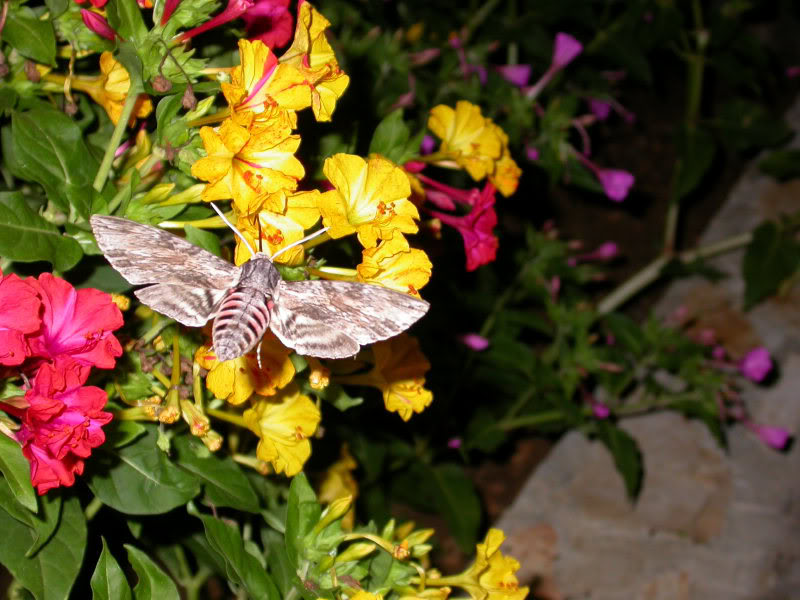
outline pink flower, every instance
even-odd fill
[[[791,433],[784,429],[779,427],[769,426],[746,422],[746,426],[752,431],[767,445],[775,449],[780,450],[784,448],[792,437]]]
[[[37,279],[29,278],[26,282],[38,295],[42,302],[41,328],[29,341],[32,354],[51,360],[64,356],[69,356],[82,365],[103,368],[112,368],[115,364],[115,358],[122,354],[120,343],[111,332],[123,326],[122,315],[108,294],[92,288],[76,290],[67,282],[48,273],[44,273]]]
[[[597,169],[595,173],[602,186],[607,197],[615,201],[620,202],[626,198],[630,189],[633,185],[635,181],[634,175],[626,171],[617,169]]]
[[[443,223],[457,229],[463,237],[467,261],[466,266],[467,271],[471,271],[494,260],[499,243],[493,231],[497,223],[497,217],[494,209],[495,197],[495,189],[493,185],[487,182],[473,204],[470,212],[463,217],[459,217],[435,211],[430,211],[431,215],[437,218]]]
[[[430,62],[435,59],[441,54],[441,50],[438,48],[429,48],[424,50],[408,54],[409,61],[411,66],[422,66]]]
[[[534,162],[538,160],[540,155],[539,150],[535,146],[531,145],[526,145],[526,156],[530,161]]]
[[[600,419],[605,419],[609,417],[610,413],[610,409],[604,404],[598,401],[594,401],[591,405],[592,412],[595,418]]]
[[[488,339],[476,333],[469,333],[458,336],[457,340],[474,351],[482,351],[487,349],[490,343]]]
[[[29,285],[14,274],[3,276],[0,271],[0,364],[10,366],[20,365],[31,352],[25,335],[35,333],[41,327],[41,319],[39,315],[41,307],[41,303],[35,291]]]
[[[740,370],[745,377],[755,382],[761,382],[772,369],[773,365],[768,350],[763,347],[757,347],[749,352],[740,362],[739,366]]]
[[[454,437],[449,440],[448,440],[447,444],[448,448],[453,449],[457,449],[461,448],[462,444],[462,439],[457,437]]]
[[[583,46],[577,39],[566,33],[561,32],[556,35],[554,47],[554,51],[551,66],[557,68],[562,69],[578,56],[583,51]]]
[[[434,138],[427,134],[423,137],[420,148],[420,153],[423,155],[429,154],[433,152],[436,143]]]
[[[183,33],[179,37],[180,42],[184,42],[198,35],[229,22],[241,16],[248,10],[254,6],[254,0],[229,0],[225,10],[216,16],[201,25]]]
[[[91,0],[91,4],[96,8],[100,8],[104,7],[108,0]],[[74,0],[79,4],[83,4],[87,1],[85,0]]]
[[[287,44],[292,37],[294,26],[294,20],[288,8],[290,0],[256,0],[254,5],[241,16],[245,23],[247,38],[251,40],[259,40],[271,48],[279,48]]]
[[[611,112],[611,104],[607,101],[595,98],[590,98],[588,101],[590,111],[593,113],[598,120],[603,121],[609,117]]]
[[[531,74],[531,66],[527,64],[516,64],[514,65],[506,65],[496,67],[496,71],[507,81],[513,85],[521,88],[527,85]]]
[[[92,11],[85,9],[81,9],[81,16],[84,23],[90,30],[104,38],[113,41],[118,34],[108,23],[104,17]]]
[[[570,266],[574,266],[580,262],[601,261],[605,261],[610,260],[617,256],[619,251],[618,246],[615,242],[609,241],[602,244],[592,252],[571,258],[567,261]]]
[[[74,483],[75,475],[83,473],[84,459],[91,455],[91,450],[106,441],[101,427],[111,421],[113,415],[102,410],[108,399],[103,389],[92,386],[82,386],[89,371],[69,359],[59,359],[55,364],[45,363],[41,365],[24,399],[28,406],[22,411],[13,407],[5,407],[7,411],[21,418],[22,424],[17,436],[24,454],[31,464],[31,480],[40,495],[60,485],[70,486]]]
[[[166,24],[177,7],[180,4],[181,0],[166,0],[160,22],[162,26]]]
[[[720,345],[716,345],[712,350],[712,357],[716,360],[720,361],[725,359],[726,355],[726,351],[724,347]]]
[[[800,66],[789,66],[786,70],[786,76],[789,78],[795,78],[799,76],[800,76]]]

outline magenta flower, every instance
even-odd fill
[[[441,50],[438,48],[429,48],[418,52],[410,53],[408,56],[411,66],[422,66],[434,60],[441,54]]]
[[[536,98],[539,94],[558,72],[564,68],[582,52],[583,47],[580,42],[568,34],[561,32],[555,36],[553,53],[551,64],[539,80],[533,85],[523,89],[527,98],[532,99]]]
[[[473,206],[480,201],[481,193],[477,188],[466,190],[449,186],[438,181],[423,175],[419,175],[418,178],[424,184],[426,191],[426,195],[432,192],[439,192],[437,199],[436,205],[447,210],[455,210],[456,207],[455,202],[468,206]],[[446,201],[443,196],[447,197]]]
[[[490,343],[488,339],[476,333],[469,333],[458,336],[457,340],[474,351],[482,351],[487,349]]]
[[[593,113],[598,120],[602,121],[607,120],[610,115],[612,107],[610,103],[607,101],[595,98],[590,98],[588,101],[590,111]]]
[[[610,413],[610,409],[604,404],[600,402],[595,400],[591,405],[592,412],[595,418],[600,419],[605,419],[609,417]]]
[[[747,378],[755,382],[761,382],[772,369],[773,365],[769,352],[765,347],[758,347],[748,352],[746,356],[740,361],[739,368],[742,374]]]
[[[481,85],[485,85],[487,81],[488,76],[486,68],[481,65],[471,63],[467,60],[466,53],[460,38],[456,35],[451,35],[449,42],[451,46],[455,49],[458,57],[463,77],[467,79],[471,74],[475,73],[478,75]]]
[[[795,78],[799,76],[800,76],[800,66],[790,66],[786,68],[786,76],[789,78]]]
[[[574,266],[580,262],[605,261],[613,259],[618,255],[619,251],[618,245],[612,241],[607,241],[600,245],[594,251],[568,259],[568,263],[570,266]]]
[[[435,147],[436,143],[434,138],[427,134],[423,137],[420,148],[420,154],[425,155],[432,153]]]
[[[246,11],[254,6],[254,0],[229,0],[228,4],[222,12],[203,24],[181,34],[178,38],[182,43],[198,35],[229,22],[243,15]]]
[[[617,169],[607,169],[598,167],[582,154],[576,153],[577,159],[593,172],[602,186],[607,197],[618,202],[624,200],[635,181],[634,175],[626,171]]]
[[[447,444],[448,448],[453,449],[457,449],[461,448],[463,442],[461,438],[457,437],[454,437],[449,440],[448,440]]]
[[[506,65],[496,67],[496,71],[507,81],[513,85],[521,88],[527,85],[531,74],[531,66],[527,64],[517,64],[515,65]]]
[[[752,423],[746,423],[746,426],[752,431],[767,445],[775,449],[780,450],[784,448],[792,437],[791,433],[784,429],[779,427],[769,426]]]
[[[90,30],[104,38],[113,41],[118,34],[108,23],[104,17],[96,13],[86,9],[81,9],[81,16],[84,23]]]
[[[725,359],[726,355],[726,351],[724,347],[720,345],[716,345],[712,350],[712,357],[716,360],[721,361]]]
[[[245,21],[246,36],[250,41],[259,40],[271,48],[280,48],[287,44],[292,37],[294,28],[294,20],[288,8],[290,0],[255,0],[255,4],[244,12],[241,18]]]
[[[531,145],[527,145],[525,151],[526,149],[526,156],[528,160],[534,162],[538,160],[540,156],[539,150],[535,146]]]
[[[24,281],[14,274],[4,276],[0,273],[0,365],[15,366],[22,363],[30,353],[30,349],[26,336],[33,334],[39,330],[41,323],[40,313],[41,303],[35,291]]]
[[[162,14],[161,18],[160,23],[163,27],[166,24],[177,7],[180,4],[181,0],[166,0]]]

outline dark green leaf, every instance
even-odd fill
[[[643,476],[642,458],[638,447],[634,439],[626,432],[607,420],[597,421],[597,430],[598,436],[611,453],[618,471],[623,478],[628,495],[633,499],[637,496],[641,487]]]
[[[640,327],[630,318],[620,313],[609,313],[603,317],[605,323],[618,343],[633,354],[638,357],[643,353],[646,342],[644,335]]]
[[[45,3],[49,11],[52,18],[57,18],[66,11],[69,6],[70,0],[45,0]]]
[[[219,558],[224,561],[227,578],[234,583],[242,585],[252,598],[260,598],[272,600],[279,600],[280,596],[277,588],[258,559],[247,551],[241,534],[235,527],[213,517],[194,513],[202,520],[209,545],[217,553]]]
[[[92,183],[99,165],[84,142],[82,131],[70,118],[58,110],[37,108],[24,112],[16,111],[12,113],[12,140],[15,174],[24,179],[37,182],[44,187],[49,199],[59,206],[62,210],[69,213],[73,210],[88,220],[93,196]]]
[[[76,288],[94,288],[109,293],[123,293],[128,292],[134,287],[124,279],[117,271],[107,264],[101,264],[94,267],[85,278],[80,278],[74,277],[71,279]],[[85,266],[84,262],[81,267]]]
[[[45,544],[49,541],[53,533],[57,528],[61,516],[62,506],[62,496],[51,495],[53,497],[41,497],[39,502],[40,506],[40,510],[31,520],[30,525],[35,533],[35,541],[26,552],[26,557],[31,557]]]
[[[103,549],[91,579],[91,586],[93,593],[93,600],[129,600],[133,597],[131,589],[122,570],[108,548],[105,538],[101,538]]]
[[[77,497],[73,496],[64,502],[61,519],[55,533],[43,547],[33,557],[26,557],[25,552],[36,539],[36,532],[13,518],[4,511],[0,511],[0,528],[3,532],[4,540],[0,547],[0,562],[10,571],[20,584],[30,591],[38,600],[64,600],[68,597],[80,569],[86,544],[87,531],[85,518]]]
[[[146,553],[126,543],[124,546],[127,551],[129,560],[138,577],[138,581],[133,591],[133,597],[137,600],[149,600],[153,599],[166,600],[181,600],[177,587],[170,577],[159,568]]]
[[[7,18],[3,32],[3,40],[16,49],[21,55],[34,61],[48,65],[55,65],[56,47],[55,35],[51,21],[38,19],[33,11],[28,7],[18,6],[8,11]]]
[[[791,131],[786,124],[780,117],[774,116],[761,105],[741,98],[737,98],[725,104],[719,111],[716,121],[724,142],[735,150],[740,152],[753,148],[761,148],[778,144],[791,135]]]
[[[106,434],[106,439],[105,444],[116,448],[120,448],[132,442],[142,436],[146,434],[146,428],[140,423],[133,421],[123,421],[119,419],[114,419],[104,430]]]
[[[678,201],[692,191],[700,182],[712,163],[716,148],[713,136],[703,129],[696,128],[694,129],[683,129],[678,138],[678,156],[673,177],[673,201]]]
[[[109,24],[124,40],[134,43],[134,46],[141,47],[144,40],[147,36],[148,30],[145,24],[142,16],[142,12],[135,0],[116,0],[113,2],[109,2],[106,7],[106,11]]]
[[[30,478],[30,463],[23,455],[20,445],[13,440],[4,435],[0,435],[0,468],[10,489],[18,503],[33,512],[37,511],[36,495],[32,486]]]
[[[761,170],[781,181],[794,178],[800,177],[800,149],[786,149],[773,152],[761,160],[758,165]]]
[[[19,97],[18,93],[12,87],[0,87],[0,113],[7,114],[15,107]]]
[[[796,242],[774,222],[765,222],[754,230],[752,242],[747,247],[742,264],[742,274],[745,281],[744,308],[748,310],[765,298],[777,292],[780,284],[800,269],[800,245]]]
[[[438,512],[444,516],[449,526],[450,531],[463,551],[467,553],[473,552],[477,538],[481,516],[481,504],[473,484],[459,465],[447,463],[442,463],[430,469],[431,480],[437,490],[436,499],[438,507]]]
[[[156,426],[148,425],[146,434],[130,444],[121,448],[108,448],[102,445],[97,451],[97,457],[88,463],[92,472],[88,479],[89,486],[97,497],[105,504],[125,514],[160,514],[184,504],[200,491],[200,483],[197,478],[174,465],[163,451],[158,449],[156,445],[158,435]]]
[[[221,256],[221,251],[219,239],[214,233],[194,227],[190,225],[185,225],[184,229],[186,233],[186,240],[208,251],[217,256]]]
[[[193,437],[183,436],[174,438],[173,446],[177,453],[176,464],[190,472],[202,482],[208,499],[216,506],[226,506],[253,513],[257,513],[260,509],[258,499],[249,482],[235,461],[229,457],[221,458],[211,453],[200,441]]]
[[[369,149],[370,154],[377,153],[398,164],[402,164],[419,153],[419,146],[424,135],[424,130],[410,140],[410,131],[403,118],[403,109],[397,109],[383,119],[374,132]]]
[[[289,493],[285,536],[287,553],[290,561],[295,569],[298,567],[304,554],[304,537],[309,533],[319,520],[321,513],[321,507],[304,473],[300,473],[292,479]]]
[[[29,262],[44,260],[52,263],[57,271],[67,271],[79,262],[83,254],[80,244],[73,238],[61,233],[58,228],[30,209],[22,194],[18,192],[1,192],[0,197],[0,255],[14,261]]]

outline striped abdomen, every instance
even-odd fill
[[[251,287],[238,286],[229,292],[220,306],[213,324],[212,334],[214,350],[219,361],[224,361],[239,357],[253,349],[267,330],[270,320],[269,299],[264,293]]]

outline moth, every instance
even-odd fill
[[[118,217],[93,215],[90,220],[98,245],[111,265],[132,285],[147,285],[133,293],[147,306],[187,326],[202,326],[213,317],[212,338],[214,351],[219,361],[234,359],[252,350],[269,328],[286,347],[293,348],[298,354],[324,358],[344,358],[356,355],[361,346],[392,337],[407,329],[427,312],[429,306],[427,302],[387,288],[355,282],[322,280],[284,281],[268,254],[261,252],[254,253],[252,259],[238,267],[183,239],[161,229]]]

